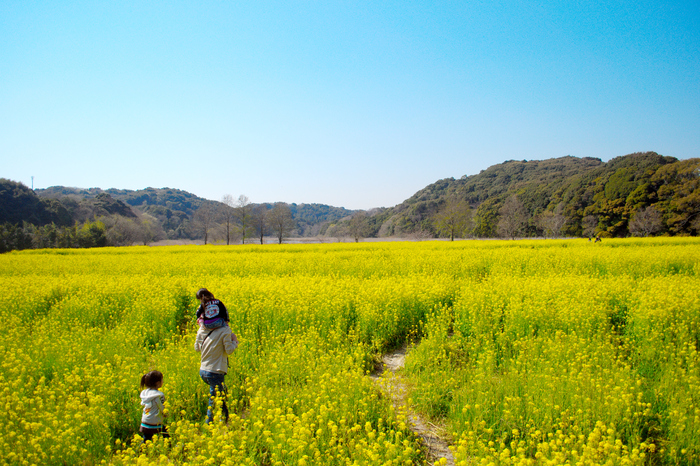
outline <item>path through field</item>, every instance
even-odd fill
[[[386,396],[391,399],[397,412],[405,415],[409,421],[409,427],[416,435],[422,439],[427,448],[427,458],[431,465],[442,458],[446,459],[446,465],[454,465],[454,459],[449,447],[444,430],[426,420],[420,415],[412,411],[407,403],[406,396],[407,388],[403,378],[398,372],[404,365],[407,347],[403,346],[392,353],[385,354],[382,358],[383,367],[371,375],[372,378]]]

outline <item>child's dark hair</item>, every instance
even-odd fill
[[[149,372],[142,376],[140,384],[141,388],[156,388],[159,382],[162,382],[163,378],[163,374],[160,371],[154,370]]]
[[[202,300],[203,298],[205,302],[211,301],[211,300],[215,299],[214,295],[208,290],[206,288],[202,288],[198,290],[196,294],[196,298]]]

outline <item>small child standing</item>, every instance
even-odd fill
[[[140,395],[143,412],[139,430],[142,435],[145,442],[151,440],[155,434],[159,434],[164,438],[168,438],[169,435],[164,424],[164,406],[165,398],[163,393],[159,390],[163,384],[163,374],[159,371],[153,370],[142,376],[140,385],[142,389]]]
[[[220,300],[216,299],[212,293],[205,288],[202,288],[197,291],[196,296],[200,301],[200,305],[197,310],[196,315],[198,323],[205,328],[211,330],[228,325],[229,319],[228,312],[225,306]]]

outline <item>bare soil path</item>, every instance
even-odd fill
[[[454,457],[449,448],[446,432],[441,427],[437,426],[423,418],[420,414],[415,412],[408,406],[406,393],[407,389],[406,383],[399,371],[403,368],[408,347],[404,346],[391,353],[386,354],[382,357],[383,367],[374,372],[371,376],[382,392],[391,400],[400,416],[405,415],[408,420],[410,429],[422,439],[427,449],[427,458],[430,464],[434,464],[443,457],[446,461],[446,465],[455,466]]]

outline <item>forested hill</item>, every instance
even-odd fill
[[[38,196],[35,202],[43,201],[52,205],[66,206],[69,216],[72,214],[75,221],[81,223],[115,213],[114,209],[106,213],[104,209],[95,209],[95,206],[103,206],[108,198],[113,203],[123,207],[123,211],[118,213],[123,216],[138,217],[149,222],[158,231],[156,236],[171,239],[198,239],[201,229],[195,220],[195,213],[203,206],[220,213],[225,207],[224,203],[204,199],[186,191],[170,188],[149,188],[138,190],[92,188],[88,189],[55,186],[50,188],[34,190]],[[301,236],[317,235],[332,223],[352,214],[352,210],[320,204],[288,204],[289,209],[295,224],[294,234]],[[271,209],[273,205],[269,203],[259,204],[248,204],[251,211],[260,206]],[[234,205],[239,205],[238,200],[233,200]],[[217,218],[215,223],[219,224],[221,220]],[[24,187],[25,191],[32,192],[28,188]],[[0,224],[5,222],[0,217]]]
[[[440,180],[426,187],[395,207],[367,212],[358,212],[322,204],[292,204],[285,207],[291,215],[292,225],[285,225],[287,236],[373,237],[471,237],[598,236],[619,237],[631,235],[697,235],[700,231],[700,158],[681,160],[651,152],[626,155],[604,162],[596,158],[563,157],[539,161],[511,160],[490,167],[475,175]],[[169,188],[136,190],[54,187],[32,191],[21,183],[0,178],[0,225],[9,248],[28,245],[94,245],[102,228],[108,244],[118,245],[169,239],[199,240],[210,234],[210,242],[232,237],[235,242],[259,235],[260,227],[231,218],[228,225],[225,212],[233,212],[220,202],[203,199],[185,191]],[[272,204],[249,204],[245,215],[250,218],[254,211],[272,212]]]
[[[553,234],[577,236],[596,234],[607,236],[625,236],[629,234],[629,223],[635,214],[650,207],[659,214],[662,224],[656,233],[681,234],[697,234],[699,228],[700,200],[699,182],[700,159],[679,160],[652,152],[646,152],[617,157],[605,163],[595,158],[565,157],[540,161],[512,160],[492,166],[476,175],[439,180],[423,189],[402,203],[372,218],[374,230],[392,234],[422,233],[429,236],[439,234],[436,228],[436,221],[449,202],[461,202],[472,211],[469,233],[478,237],[502,237],[497,228],[504,215],[503,208],[508,199],[516,198],[522,205],[526,222],[518,236],[542,236],[546,227],[542,222],[555,215],[561,219],[562,226]]]

